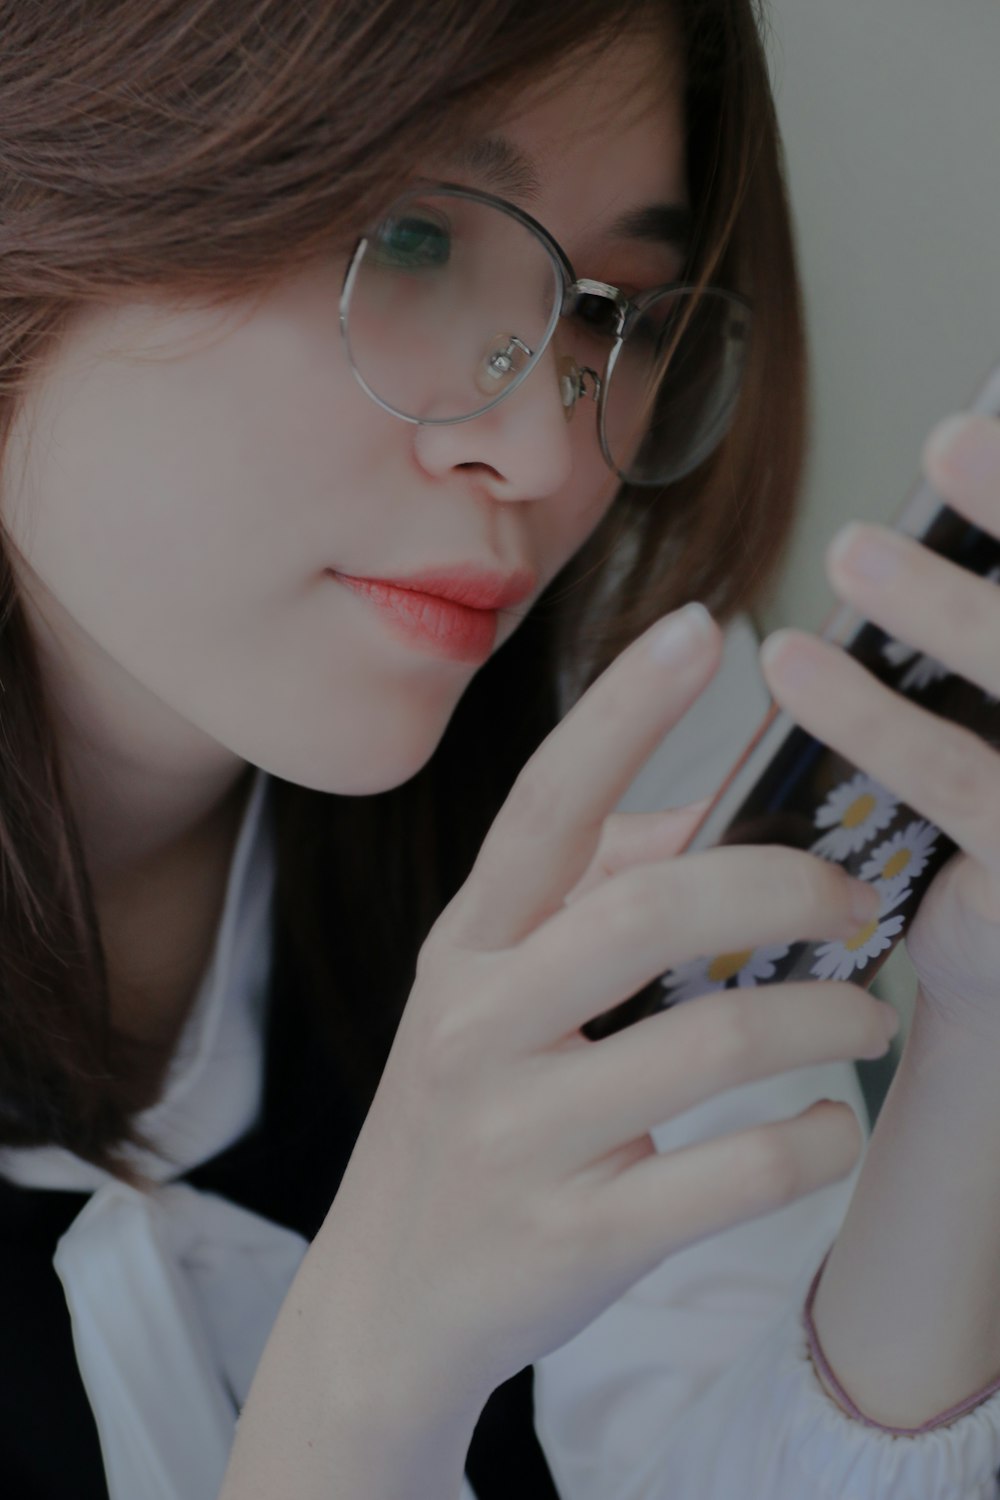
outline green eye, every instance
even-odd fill
[[[439,221],[426,216],[411,215],[385,221],[380,227],[373,242],[373,246],[378,263],[386,266],[414,270],[444,266],[449,262],[451,243],[447,227]]]

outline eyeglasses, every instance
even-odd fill
[[[624,482],[660,486],[688,474],[710,455],[730,425],[742,381],[751,324],[750,307],[742,297],[717,287],[666,284],[630,298],[612,284],[579,278],[556,240],[532,216],[491,194],[442,182],[407,189],[357,244],[346,272],[340,303],[341,332],[354,375],[367,394],[385,411],[416,424],[446,424],[472,420],[508,397],[541,361],[561,322],[553,366],[564,414],[569,421],[581,396],[595,400],[599,442],[605,462]]]

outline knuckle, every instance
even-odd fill
[[[850,911],[851,889],[848,876],[839,864],[814,853],[802,851],[783,873],[785,882],[782,893],[787,909],[796,913],[798,922],[806,924],[817,933],[829,931],[831,920],[838,926],[845,920],[852,929],[857,924]]]
[[[610,1196],[597,1192],[577,1202],[575,1211],[564,1211],[565,1223],[560,1241],[566,1273],[575,1274],[589,1266],[607,1263],[621,1248],[622,1227],[620,1214]]]
[[[545,761],[532,759],[525,765],[513,784],[506,801],[504,821],[543,839],[560,824],[561,796],[559,782],[546,767]]]
[[[725,1082],[742,1081],[755,1052],[757,1030],[749,1006],[741,1003],[739,998],[729,990],[706,997],[703,1001],[704,1035],[702,1041],[703,1060],[707,1062],[713,1074]]]
[[[494,1178],[507,1171],[523,1155],[525,1135],[520,1114],[507,1102],[479,1107],[467,1133],[465,1145],[466,1154],[471,1155],[474,1171],[478,1174],[491,1174]]]
[[[423,1054],[423,1073],[431,1086],[442,1085],[465,1078],[471,1069],[478,1068],[484,1045],[482,1011],[480,1006],[467,1003],[451,1003],[435,1007],[435,1013],[426,1021],[422,1050]]]
[[[833,891],[838,891],[843,877],[835,866],[817,855],[801,850],[786,849],[775,846],[767,851],[770,860],[769,887],[771,896],[790,911],[810,912],[829,904]]]
[[[935,748],[931,756],[925,749],[921,754],[928,758],[927,773],[936,787],[939,802],[947,819],[963,822],[971,818],[981,819],[990,805],[979,746],[974,737],[965,731],[950,726],[950,731]]]
[[[840,906],[847,907],[851,894],[850,878],[840,864],[814,855],[810,857],[809,878],[813,895],[817,904],[825,906]]]
[[[451,945],[450,924],[455,919],[448,908],[440,916],[426,936],[417,954],[414,977],[416,983],[433,982],[433,975],[436,969],[443,964]]]
[[[663,920],[663,904],[657,901],[651,881],[641,872],[629,869],[604,886],[603,899],[602,923],[609,939],[617,946],[636,940],[643,933],[657,920]]]
[[[808,862],[803,867],[799,878],[800,892],[805,896],[811,911],[831,912],[848,911],[849,885],[847,876],[839,865],[811,853],[807,858]]]

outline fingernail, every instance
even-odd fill
[[[975,414],[960,413],[945,419],[932,430],[925,447],[925,459],[945,464],[951,473],[976,483],[986,482],[1000,474],[1000,432],[994,440],[988,424]]]
[[[884,584],[898,571],[900,562],[899,551],[892,537],[856,522],[851,522],[838,533],[829,549],[828,558],[831,564],[842,567],[861,578],[877,584]]]
[[[879,916],[881,909],[881,896],[871,884],[852,878],[851,881],[850,906],[853,918],[863,927],[869,924]]]
[[[779,687],[794,690],[812,677],[815,664],[808,651],[793,630],[779,629],[770,635],[764,642],[759,651],[760,664],[775,680]]]
[[[662,664],[676,663],[688,656],[699,644],[706,643],[714,633],[714,625],[710,613],[702,603],[695,601],[669,616],[651,629],[649,637],[649,653],[652,659]]]

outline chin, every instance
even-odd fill
[[[285,745],[274,755],[251,758],[267,772],[299,786],[337,796],[372,796],[401,786],[421,771],[431,758],[444,732],[447,720],[443,718],[422,734],[415,733],[413,724],[397,727],[395,732],[354,736],[351,745],[341,744],[333,756],[317,753],[317,743],[301,742],[295,746]]]

